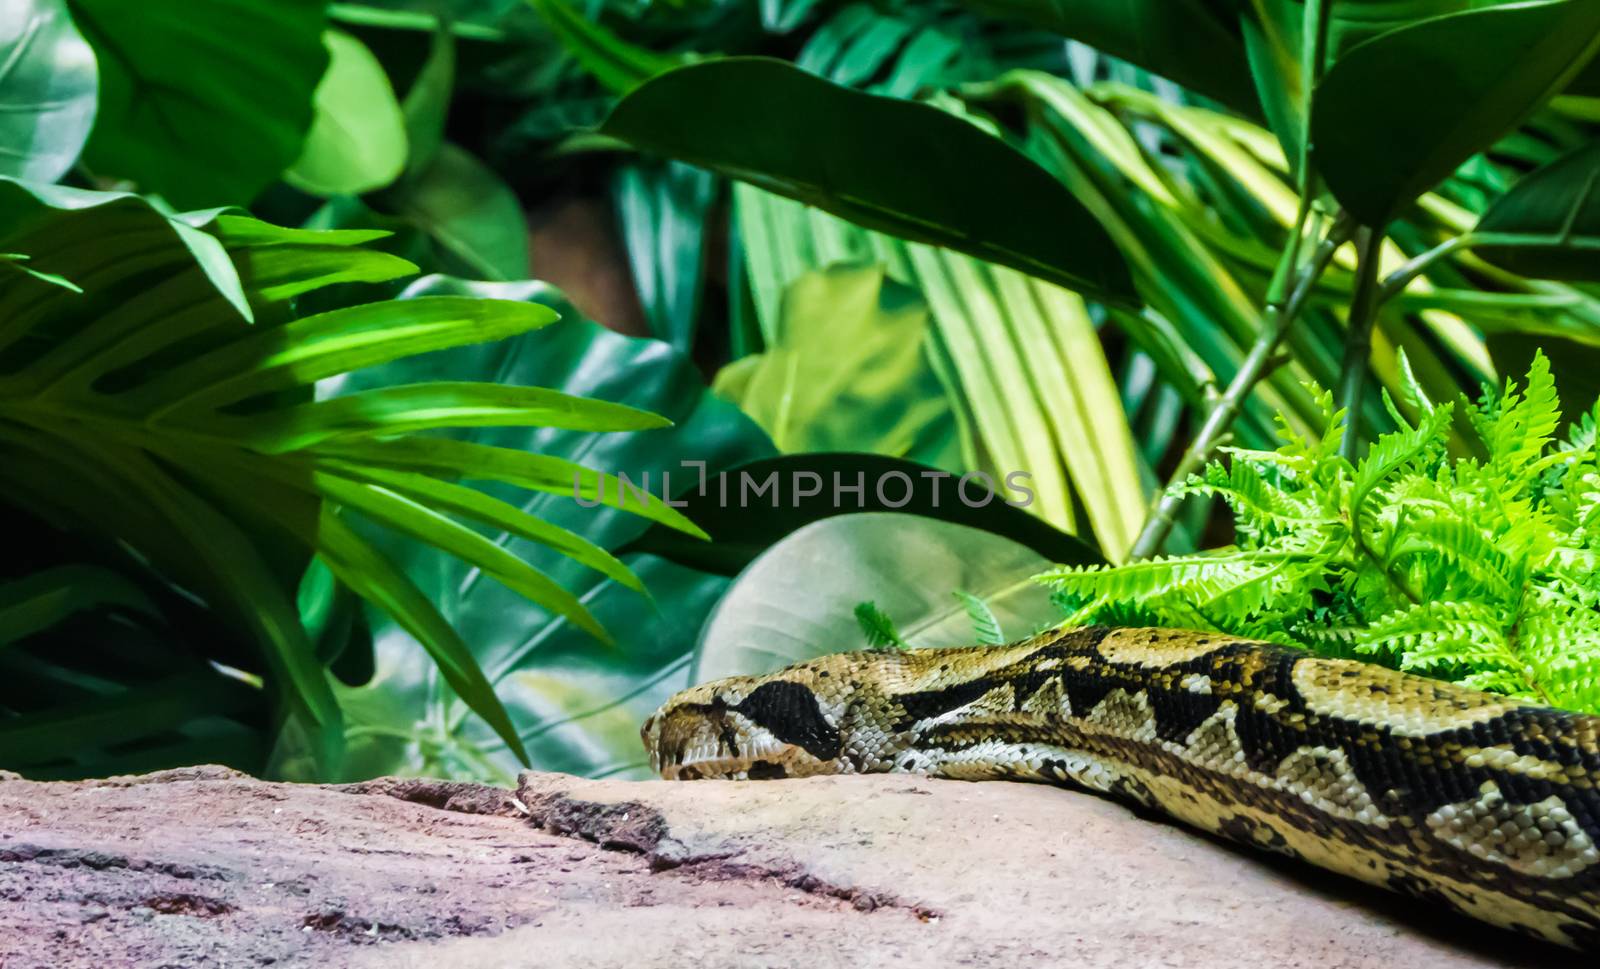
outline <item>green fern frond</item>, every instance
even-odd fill
[[[882,650],[895,648],[904,649],[906,645],[892,620],[872,602],[864,601],[855,606],[854,615],[863,633],[869,648]]]
[[[1508,600],[1520,593],[1524,578],[1518,563],[1504,553],[1480,527],[1462,519],[1438,515],[1409,518],[1392,548],[1391,559],[1397,560],[1410,555],[1435,555],[1479,584],[1491,595],[1502,600]]]
[[[1431,412],[1436,406],[1429,397],[1415,373],[1408,356],[1403,348],[1398,351],[1397,361],[1400,378],[1400,390],[1403,403],[1422,415]]]
[[[1499,409],[1484,438],[1491,461],[1511,470],[1518,471],[1533,463],[1551,443],[1560,421],[1560,406],[1548,360],[1542,351],[1536,352],[1528,373],[1526,387],[1519,393],[1508,379]]]
[[[1231,549],[1182,557],[1157,558],[1118,566],[1068,566],[1036,576],[1034,580],[1054,584],[1062,593],[1090,598],[1098,596],[1116,600],[1135,602],[1156,597],[1181,595],[1196,602],[1207,602],[1243,581],[1287,558],[1302,560],[1307,556],[1303,552],[1287,553]]]
[[[1228,467],[1214,463],[1207,467],[1203,477],[1195,476],[1181,491],[1186,494],[1214,495],[1223,499],[1234,513],[1237,528],[1255,538],[1271,533],[1292,531],[1296,528],[1331,524],[1331,518],[1296,492],[1269,484],[1255,464],[1236,457]]]
[[[1398,610],[1373,621],[1359,639],[1358,648],[1365,652],[1381,648],[1395,652],[1402,670],[1430,670],[1464,664],[1493,668],[1519,668],[1511,655],[1497,610],[1474,602],[1428,601]]]
[[[1003,644],[1007,641],[997,618],[984,600],[978,596],[958,590],[952,594],[963,606],[973,625],[975,635],[979,643],[993,645]]]
[[[1360,514],[1368,497],[1390,477],[1412,463],[1428,455],[1431,450],[1442,448],[1452,408],[1447,404],[1428,412],[1416,427],[1383,435],[1373,444],[1367,455],[1356,467],[1350,493],[1350,506],[1353,520]]]

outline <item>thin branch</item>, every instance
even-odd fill
[[[1471,232],[1450,238],[1414,257],[1384,278],[1376,301],[1380,307],[1405,290],[1411,281],[1431,268],[1435,263],[1459,250],[1472,247],[1477,241]]]
[[[1356,285],[1348,318],[1347,335],[1337,402],[1345,412],[1346,430],[1340,450],[1342,456],[1353,462],[1356,458],[1360,435],[1359,411],[1367,374],[1373,328],[1377,317],[1379,288],[1377,273],[1384,233],[1363,225],[1356,233],[1358,259]]]
[[[1200,430],[1184,453],[1167,486],[1159,496],[1130,552],[1130,560],[1148,558],[1158,553],[1170,534],[1184,497],[1173,493],[1173,489],[1201,469],[1237,417],[1246,399],[1276,361],[1278,349],[1337,250],[1348,238],[1353,226],[1351,220],[1342,214],[1297,276],[1293,288],[1282,305],[1269,305],[1261,332],[1225,391],[1212,408]]]

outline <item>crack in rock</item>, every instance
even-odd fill
[[[226,869],[168,861],[155,861],[132,858],[108,851],[70,848],[52,848],[30,843],[18,843],[0,849],[0,862],[45,864],[65,868],[84,868],[97,871],[116,869],[157,874],[183,880],[234,880],[236,875]]]
[[[201,917],[214,917],[231,913],[236,907],[222,900],[187,892],[164,892],[144,898],[140,904],[157,913]]]
[[[773,881],[807,894],[846,902],[862,913],[891,908],[906,911],[924,921],[940,918],[940,913],[926,906],[906,901],[891,893],[832,883],[806,870],[802,864],[775,865],[736,861],[738,851],[698,853],[671,835],[667,820],[658,809],[633,801],[611,804],[587,801],[559,791],[534,791],[525,782],[518,791],[518,801],[527,808],[529,822],[551,833],[591,841],[603,849],[642,854],[653,872],[676,870],[707,880]]]
[[[519,813],[512,803],[510,793],[504,789],[466,782],[455,782],[424,778],[383,777],[369,781],[337,786],[336,790],[353,794],[381,795],[446,811],[469,814],[511,816]]]

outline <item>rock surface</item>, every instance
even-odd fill
[[[693,967],[1023,966],[1335,969],[1578,965],[1568,954],[1434,913],[1393,897],[1250,856],[1087,795],[1022,784],[941,782],[897,776],[819,778],[786,782],[673,784],[590,781],[552,774],[525,774],[517,792],[443,782],[386,780],[348,787],[271,785],[219,768],[201,768],[69,785],[0,778],[0,969],[77,966],[584,967]]]

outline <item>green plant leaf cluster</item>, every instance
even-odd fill
[[[666,419],[628,406],[539,387],[440,379],[395,382],[326,397],[327,381],[412,356],[517,336],[555,323],[558,313],[534,303],[455,296],[360,304],[311,315],[296,314],[292,298],[342,281],[387,281],[414,271],[404,260],[359,248],[372,234],[283,229],[244,216],[217,214],[176,222],[136,197],[38,189],[0,180],[0,197],[16,211],[36,211],[0,242],[32,256],[32,266],[75,284],[70,288],[23,273],[0,277],[0,477],[9,503],[68,532],[85,531],[133,551],[160,581],[182,588],[252,641],[253,656],[229,661],[254,671],[276,699],[280,716],[302,735],[321,771],[335,771],[342,743],[341,711],[293,594],[312,552],[341,585],[378,608],[420,643],[449,687],[525,761],[517,732],[475,657],[432,599],[351,524],[357,517],[441,549],[604,642],[610,638],[588,607],[558,582],[473,528],[489,526],[538,544],[639,593],[643,587],[628,568],[594,543],[460,480],[494,481],[518,489],[585,498],[695,533],[699,530],[658,498],[624,491],[615,477],[563,458],[438,436],[442,429],[528,427],[622,431],[665,427]],[[257,322],[246,323],[194,248],[197,234],[229,269]],[[33,631],[35,614],[68,614],[72,595],[9,614],[18,635]],[[0,722],[0,750],[39,727],[24,716]]]
[[[1326,418],[1320,439],[1282,428],[1283,445],[1273,451],[1231,449],[1230,461],[1214,463],[1180,487],[1188,493],[1223,498],[1235,516],[1236,544],[1219,550],[1110,567],[1064,568],[1039,576],[1052,584],[1071,621],[1188,626],[1273,641],[1335,655],[1364,655],[1404,670],[1585,712],[1600,713],[1600,454],[1595,445],[1600,402],[1558,439],[1560,406],[1547,359],[1539,354],[1521,386],[1512,380],[1472,401],[1434,403],[1410,380],[1399,403],[1384,396],[1398,429],[1379,438],[1354,464],[1338,454],[1344,414],[1334,411],[1330,394],[1318,395]],[[1451,457],[1446,432],[1458,404],[1472,430],[1477,457]]]

